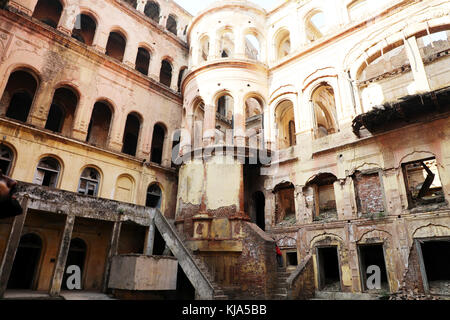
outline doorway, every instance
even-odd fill
[[[341,291],[340,276],[338,250],[339,249],[335,246],[331,247],[323,247],[317,248],[318,275],[319,277],[319,291],[330,291],[337,292]]]
[[[82,239],[78,238],[71,239],[68,255],[67,257],[65,270],[63,278],[62,287],[63,290],[68,290],[67,283],[68,277],[72,274],[67,273],[67,268],[70,266],[77,266],[80,268],[81,280],[81,285],[83,288],[83,274],[86,256],[87,248],[86,243]]]
[[[425,241],[419,242],[419,256],[421,256],[421,268],[425,291],[430,294],[443,295],[450,295],[450,240],[432,240],[430,241]]]
[[[390,291],[389,286],[386,266],[384,253],[383,244],[372,244],[368,245],[359,245],[358,248],[360,262],[360,266],[362,283],[362,287],[364,291],[369,292]],[[373,271],[369,271],[369,267],[374,266],[379,267],[381,272],[380,277],[381,282],[379,288],[369,288],[368,286],[367,279],[373,274]]]
[[[37,271],[42,251],[42,239],[37,235],[33,233],[26,234],[21,237],[17,252],[14,261],[7,287],[9,289],[16,289],[35,290],[36,285]]]

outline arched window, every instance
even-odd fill
[[[60,20],[63,9],[62,4],[57,0],[38,0],[38,1],[34,10],[32,17],[37,19],[42,22],[54,28],[57,27]]]
[[[178,92],[181,92],[181,87],[182,81],[187,69],[188,68],[184,67],[180,70],[177,84],[178,90]]]
[[[81,194],[85,195],[94,196],[94,197],[98,195],[99,184],[100,182],[100,176],[99,172],[95,169],[90,167],[84,169],[81,175],[78,189],[78,193]]]
[[[161,209],[162,201],[162,192],[159,186],[155,183],[149,186],[147,190],[146,206],[152,208]]]
[[[233,57],[235,48],[234,45],[234,35],[232,31],[230,30],[225,30],[221,36],[220,41],[220,56],[223,58]]]
[[[171,63],[167,60],[163,60],[161,65],[160,76],[160,82],[168,87],[172,86],[171,85],[172,77],[172,67]]]
[[[148,75],[149,68],[151,56],[149,51],[146,49],[142,47],[138,48],[138,53],[136,58],[135,69],[145,75]]]
[[[127,3],[134,8],[138,7],[137,6],[137,0],[125,0],[126,4]]]
[[[203,36],[199,42],[199,59],[198,63],[200,63],[208,60],[209,52],[210,48],[210,44],[209,37],[207,36]]]
[[[263,136],[262,132],[263,126],[263,104],[260,98],[251,97],[245,101],[245,116],[246,136],[248,141],[247,145],[253,148],[263,147]]]
[[[106,147],[108,142],[109,133],[112,116],[112,109],[108,103],[102,101],[95,103],[92,113],[87,136],[86,141],[91,144],[102,147]]]
[[[96,21],[89,15],[85,14],[81,14],[77,16],[74,28],[72,31],[72,37],[85,44],[91,46],[93,42],[97,26]]]
[[[159,164],[163,163],[162,162],[163,150],[165,137],[166,135],[166,130],[161,125],[157,124],[154,127],[152,140],[151,157],[150,161]]]
[[[289,100],[285,100],[278,104],[275,111],[276,117],[276,125],[278,129],[277,135],[278,141],[278,145],[279,149],[283,149],[291,147],[296,144],[295,133],[295,123],[294,108],[293,103]]]
[[[59,162],[55,158],[49,157],[41,159],[37,167],[33,183],[36,184],[53,188],[56,188],[57,186],[61,168]]]
[[[32,104],[38,85],[37,77],[27,70],[19,70],[11,73],[0,103],[1,114],[6,114],[6,117],[20,121],[25,122],[27,121]]]
[[[129,155],[134,156],[136,155],[137,147],[138,143],[141,124],[140,117],[136,113],[132,113],[128,115],[126,123],[125,130],[123,138],[123,143],[122,152]]]
[[[313,93],[311,100],[313,104],[316,123],[316,138],[319,138],[325,135],[331,134],[337,132],[337,126],[336,117],[337,119],[334,91],[330,85],[323,83]]]
[[[4,145],[0,145],[0,170],[3,174],[8,175],[10,174],[12,164],[13,160],[13,153],[10,148]]]
[[[177,35],[177,20],[175,16],[171,15],[170,14],[167,20],[166,26],[167,30],[175,35]]]
[[[275,41],[276,45],[276,51],[275,56],[277,61],[280,60],[290,54],[291,50],[290,32],[286,30],[281,30],[283,31],[278,32],[278,34]]]
[[[255,60],[260,60],[261,58],[261,47],[260,42],[257,37],[256,34],[250,33],[245,36],[245,50],[246,56],[248,59]]]
[[[157,23],[159,23],[160,17],[160,8],[158,4],[152,1],[148,1],[144,9],[144,14],[148,17],[153,20]]]
[[[205,106],[204,102],[200,99],[195,103],[194,109],[193,126],[191,136],[192,134],[192,139],[191,141],[194,148],[198,148],[198,147],[202,146],[203,134],[204,115],[205,111]]]
[[[315,11],[310,14],[306,20],[305,24],[306,36],[309,41],[312,42],[321,38],[325,35],[327,31],[327,27],[324,13],[321,11]]]
[[[122,62],[123,61],[126,45],[126,37],[119,32],[111,32],[109,36],[106,48],[106,55],[107,55],[117,60]]]
[[[49,112],[46,123],[45,128],[54,132],[61,133],[68,136],[71,134],[73,121],[74,119],[76,108],[78,104],[78,97],[71,88],[62,87],[56,90],[54,94],[52,103]]]

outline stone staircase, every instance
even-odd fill
[[[197,297],[202,300],[228,300],[228,296],[224,292],[220,286],[214,281],[214,276],[210,271],[205,263],[188,248],[185,245],[175,226],[174,221],[166,219],[158,210],[154,210],[154,220],[156,227],[165,240],[166,244],[177,259],[180,266],[196,290]]]
[[[288,283],[287,281],[291,273],[287,272],[286,268],[282,268],[278,267],[277,272],[276,286],[274,289],[273,296],[273,300],[287,300],[288,298]]]

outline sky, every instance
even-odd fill
[[[185,9],[190,13],[194,15],[206,8],[208,5],[212,3],[218,1],[216,0],[173,0]],[[252,2],[253,2],[266,9],[266,10],[271,9],[281,2],[280,0],[252,0]]]

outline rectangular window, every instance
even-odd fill
[[[436,160],[434,157],[403,164],[402,166],[406,189],[410,208],[446,202],[445,199],[441,181],[439,175]]]

